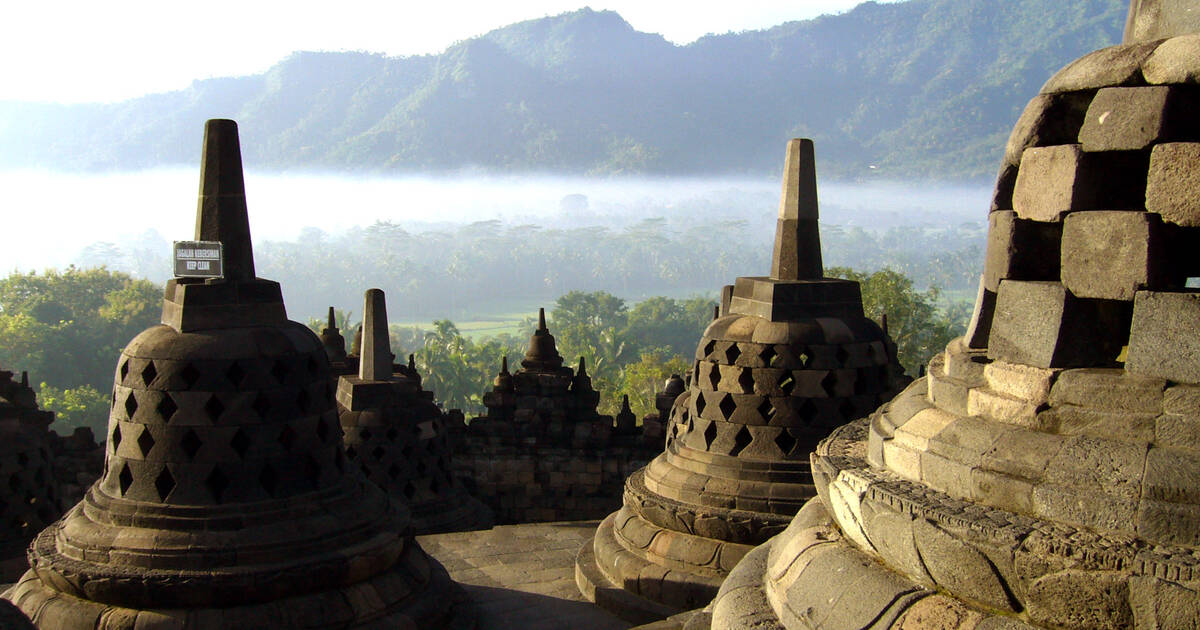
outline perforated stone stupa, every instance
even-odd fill
[[[23,373],[20,380],[13,379],[13,372],[0,370],[0,578],[8,582],[15,581],[28,567],[25,551],[31,539],[43,528],[56,520],[61,514],[59,486],[55,477],[49,441],[51,437],[48,427],[53,420],[53,413],[38,409],[34,392],[29,386],[27,374]]]
[[[82,502],[36,537],[28,553],[32,569],[5,595],[41,628],[260,628],[471,627],[458,611],[458,592],[442,567],[426,556],[410,535],[410,516],[345,460],[329,378],[329,363],[320,341],[306,326],[287,320],[279,284],[255,277],[236,123],[214,119],[206,124],[195,239],[224,243],[225,277],[216,279],[173,279],[166,286],[161,324],[140,333],[124,349],[117,364],[108,432],[106,470]]]
[[[1200,617],[1200,291],[1185,288],[1185,279],[1197,275],[1196,249],[1200,220],[1200,2],[1141,0],[1132,4],[1124,43],[1083,56],[1049,79],[1021,116],[1009,140],[992,210],[984,278],[970,330],[930,363],[929,373],[872,416],[838,430],[812,456],[819,498],[806,504],[785,533],[745,556],[710,608],[712,627],[726,629],[939,628],[1110,628],[1157,629],[1198,627]]]
[[[575,370],[565,365],[549,329],[543,309],[539,311],[539,323],[518,371],[510,374],[505,356],[491,391],[483,393],[487,414],[472,420],[458,439],[455,460],[460,474],[474,484],[473,493],[493,510],[497,523],[600,519],[619,502],[624,478],[655,455],[661,448],[656,438],[650,441],[640,427],[625,425],[619,432],[614,426],[614,417],[597,413],[600,395],[593,387],[582,356]]]
[[[372,481],[409,507],[417,535],[488,528],[491,523],[490,511],[481,503],[469,495],[452,472],[451,451],[442,412],[432,401],[433,393],[423,390],[419,380],[394,368],[390,349],[384,294],[380,289],[369,289],[365,296],[363,328],[365,332],[357,376],[340,376],[336,394],[347,456]]]
[[[738,277],[719,316],[706,328],[697,350],[689,389],[675,400],[667,431],[665,451],[626,481],[623,507],[603,520],[592,543],[582,549],[577,560],[577,583],[588,598],[634,621],[657,618],[707,604],[733,566],[755,546],[782,531],[799,508],[816,493],[807,456],[820,440],[848,420],[863,417],[892,396],[904,382],[886,333],[863,314],[860,288],[856,282],[824,277],[820,248],[813,143],[799,138],[788,143],[780,208],[770,277]]]

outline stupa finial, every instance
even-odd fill
[[[543,332],[548,331],[546,323],[544,307],[540,307],[538,317],[538,325],[537,332]]]
[[[359,378],[363,380],[385,381],[392,379],[392,357],[390,346],[384,292],[376,287],[366,291],[364,298],[364,309],[362,349],[359,367]]]
[[[814,145],[810,139],[793,139],[788,144],[783,177],[783,186],[772,261],[771,278],[783,280],[801,280],[822,278],[824,273],[820,247]]]
[[[333,306],[328,306],[327,324],[326,328],[331,331],[336,330],[335,310]]]
[[[224,277],[231,281],[250,280],[256,278],[245,194],[242,164],[237,124],[234,120],[214,119],[206,121],[204,138],[195,234],[196,240],[219,241],[224,245]]]

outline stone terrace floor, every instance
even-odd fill
[[[595,532],[599,521],[579,521],[498,526],[490,530],[420,536],[418,540],[422,547],[445,566],[453,579],[463,585],[479,613],[478,630],[495,630],[515,628],[521,630],[614,630],[630,628],[629,624],[586,601],[576,588],[574,576],[574,558],[578,550]]]

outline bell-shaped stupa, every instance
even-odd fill
[[[1200,231],[1200,1],[1138,0],[1132,5],[1124,43],[1083,56],[1053,76],[1023,112],[1010,137],[991,212],[985,271],[972,326],[931,363],[927,374],[868,419],[837,430],[812,456],[820,498],[807,504],[784,533],[746,556],[710,607],[712,628],[820,630],[837,628],[1158,629],[1200,627],[1200,292],[1185,286],[1198,267],[1194,254]]]
[[[341,376],[336,392],[347,457],[372,481],[410,508],[414,530],[419,534],[485,529],[491,526],[491,513],[484,505],[469,495],[452,472],[451,451],[443,412],[433,403],[433,393],[423,390],[414,368],[393,366],[390,348],[384,292],[372,288],[365,293],[363,328],[364,334],[357,376]]]
[[[409,514],[346,461],[329,376],[330,365],[321,342],[306,326],[287,320],[279,284],[255,277],[236,123],[213,119],[206,124],[195,238],[221,242],[225,251],[223,278],[176,278],[166,284],[161,325],[145,330],[128,344],[117,361],[103,475],[68,514],[38,535],[29,549],[30,569],[6,595],[40,627],[58,629],[111,627],[234,628],[290,628],[441,627],[462,622],[457,589],[444,570],[414,543]]]
[[[347,356],[344,339],[337,326],[334,306],[329,306],[326,325],[321,331],[319,337],[332,366],[338,366],[346,362]]]
[[[770,277],[738,277],[720,312],[705,331],[696,352],[689,389],[675,400],[666,434],[666,451],[626,480],[623,508],[606,518],[577,558],[577,581],[585,596],[633,621],[649,620],[707,604],[733,566],[749,551],[784,529],[802,504],[815,494],[808,453],[833,429],[869,413],[905,384],[885,332],[865,315],[857,282],[825,277],[820,250],[813,142],[796,138],[788,144]]]

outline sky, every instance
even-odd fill
[[[0,88],[0,100],[63,102],[108,102],[187,87],[195,79],[260,73],[295,50],[359,50],[399,56],[440,52],[451,44],[514,22],[572,11],[584,7],[615,10],[639,31],[659,33],[676,44],[686,44],[706,34],[767,28],[788,21],[847,11],[862,0],[741,0],[737,2],[696,2],[692,0],[616,0],[608,1],[516,0],[483,2],[387,0],[209,0],[185,3],[178,0],[42,0],[8,3],[0,30],[0,58],[5,59]]]

